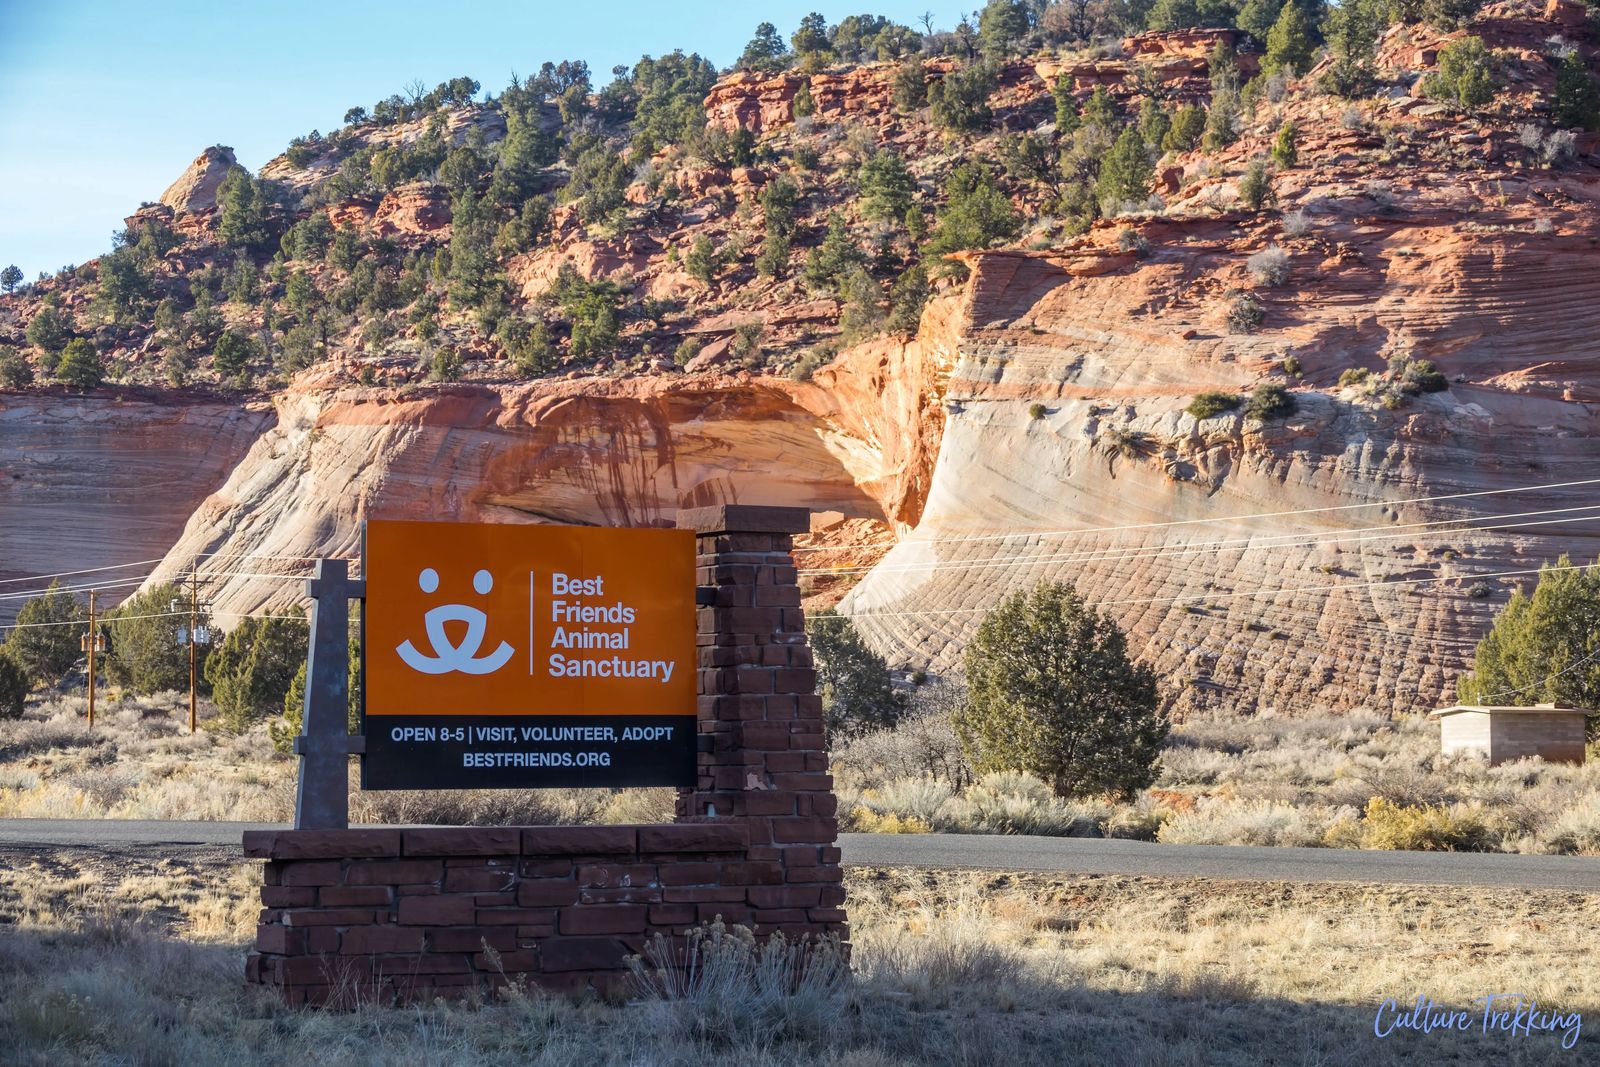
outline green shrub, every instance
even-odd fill
[[[1026,771],[1045,779],[1057,795],[1131,794],[1156,780],[1158,754],[1169,727],[1160,709],[1155,674],[1147,667],[1134,664],[1128,656],[1125,636],[1110,616],[1090,609],[1070,585],[1046,584],[1009,596],[986,615],[965,653],[968,698],[955,715],[956,730],[975,772]]]
[[[901,114],[909,114],[926,105],[928,93],[925,67],[921,57],[914,54],[902,61],[895,71],[892,82],[892,98],[894,109]]]
[[[1191,150],[1199,144],[1205,132],[1206,124],[1206,114],[1199,107],[1192,105],[1183,105],[1174,113],[1171,125],[1161,142],[1162,151],[1185,152]]]
[[[1592,130],[1600,126],[1600,87],[1590,72],[1581,52],[1574,47],[1563,58],[1557,72],[1555,102],[1555,122],[1558,127],[1579,127]]]
[[[105,368],[99,354],[88,340],[76,337],[66,345],[55,371],[56,377],[68,385],[83,391],[97,387],[105,378]]]
[[[132,596],[106,617],[109,640],[109,653],[105,658],[107,677],[114,682],[135,692],[147,694],[187,688],[189,676],[188,646],[180,642],[180,632],[189,629],[189,591],[172,583],[163,583]],[[196,645],[197,665],[203,666],[210,644]],[[202,609],[199,614],[199,625],[209,632],[211,619]],[[174,602],[182,614],[172,614]]]
[[[759,355],[762,336],[765,331],[765,324],[759,319],[739,324],[735,329],[733,339],[730,345],[730,352],[739,358],[748,359]]]
[[[1250,333],[1261,325],[1264,320],[1264,308],[1258,299],[1250,293],[1239,293],[1231,300],[1226,317],[1227,324],[1232,331],[1239,333]]]
[[[946,203],[938,212],[935,230],[928,244],[928,251],[934,254],[986,247],[997,240],[1014,238],[1020,231],[1020,223],[1009,199],[999,189],[992,172],[980,162],[962,164],[951,172],[945,183]]]
[[[428,377],[431,382],[453,382],[459,380],[463,369],[463,358],[453,346],[442,346],[434,354],[430,364]]]
[[[26,358],[10,346],[0,346],[0,387],[11,389],[22,389],[33,383],[34,377],[33,368]]]
[[[674,352],[673,362],[680,367],[684,367],[699,354],[703,344],[695,337],[686,337],[679,343]]]
[[[557,367],[557,354],[546,325],[541,318],[530,322],[515,315],[509,315],[501,320],[495,335],[520,376],[530,378],[549,373]]]
[[[1264,383],[1256,387],[1246,406],[1245,413],[1247,417],[1262,421],[1289,417],[1296,411],[1296,403],[1294,398],[1281,383]]]
[[[217,729],[235,733],[244,731],[255,723],[280,714],[293,679],[306,660],[308,635],[305,619],[291,615],[243,618],[206,660],[205,672],[219,713],[213,722]]]
[[[1241,201],[1253,210],[1261,210],[1265,205],[1276,202],[1276,195],[1273,189],[1271,173],[1265,160],[1257,158],[1248,163],[1245,173],[1240,180],[1238,190]]]
[[[80,659],[80,638],[84,631],[82,626],[71,625],[86,618],[85,613],[73,594],[62,589],[59,580],[54,580],[42,595],[24,601],[16,616],[16,628],[11,630],[4,647],[7,653],[19,663],[34,684],[55,685]]]
[[[959,133],[975,133],[987,128],[993,116],[987,100],[997,86],[996,70],[987,63],[976,63],[965,68],[952,71],[933,83],[928,92],[932,118],[936,125],[948,131]]]
[[[1457,678],[1457,695],[1463,703],[1499,703],[1512,699],[1520,703],[1552,702],[1582,707],[1600,707],[1600,659],[1594,656],[1600,645],[1600,569],[1574,567],[1569,556],[1562,555],[1553,567],[1543,567],[1531,596],[1518,589],[1496,618],[1488,634],[1477,645],[1473,659],[1473,671]]]
[[[1298,130],[1293,120],[1286,120],[1280,128],[1271,151],[1272,157],[1277,166],[1287,169],[1295,166],[1298,160],[1297,142]]]
[[[808,286],[819,291],[836,291],[853,268],[865,266],[866,258],[843,215],[837,212],[830,215],[823,242],[808,255],[805,270],[805,279]]]
[[[1187,413],[1198,419],[1208,419],[1237,408],[1242,400],[1236,394],[1220,391],[1207,391],[1196,395],[1185,409]]]
[[[1366,382],[1370,375],[1370,371],[1365,368],[1348,368],[1341,372],[1338,383],[1341,388],[1354,386]]]
[[[236,331],[226,330],[217,341],[213,352],[214,366],[219,376],[236,380],[242,384],[248,381],[251,364],[262,356],[261,347],[256,340]]]
[[[46,302],[29,322],[24,337],[30,345],[47,352],[60,352],[70,338],[70,323],[65,313],[51,302]]]
[[[1154,172],[1144,140],[1136,128],[1130,126],[1121,133],[1112,148],[1103,159],[1096,187],[1096,195],[1104,215],[1111,216],[1128,206],[1141,207],[1149,196]]]
[[[1490,71],[1490,56],[1482,40],[1474,35],[1450,43],[1440,50],[1438,57],[1438,69],[1424,78],[1421,87],[1422,94],[1433,99],[1452,103],[1464,108],[1475,108],[1488,103],[1493,95],[1494,86]]]
[[[1448,380],[1443,373],[1439,372],[1432,361],[1407,359],[1400,367],[1398,377],[1401,384],[1408,392],[1425,393],[1440,392],[1449,388]]]
[[[708,236],[701,235],[695,242],[684,259],[685,271],[708,288],[713,282],[721,263],[720,256]]]
[[[0,719],[17,719],[22,716],[26,696],[30,688],[27,674],[19,662],[4,649],[0,649]]]
[[[922,313],[930,294],[926,271],[920,263],[907,269],[891,287],[888,329],[899,333],[914,334],[919,329]]]
[[[1238,137],[1238,125],[1241,115],[1239,96],[1235,89],[1222,89],[1214,93],[1207,115],[1202,145],[1208,151],[1216,151],[1233,143]]]
[[[872,153],[862,162],[857,175],[860,210],[864,218],[882,220],[900,220],[910,207],[917,187],[915,180],[902,157],[890,147],[883,147]]]
[[[1031,420],[1042,420],[1048,412],[1043,404],[1039,403],[1031,403],[1028,409],[1028,413]]]
[[[275,751],[286,754],[294,752],[295,737],[302,732],[306,681],[306,663],[302,662],[293,677],[284,698],[281,718],[268,723],[268,734]],[[347,690],[348,701],[347,730],[351,735],[358,732],[362,694],[362,657],[359,620],[351,618],[347,646],[348,651]]]
[[[806,627],[816,666],[818,692],[822,699],[825,724],[830,738],[835,742],[896,725],[905,714],[905,697],[894,690],[886,661],[866,644],[848,618],[830,609],[808,615]]]

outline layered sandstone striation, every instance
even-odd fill
[[[1591,463],[1600,410],[1600,366],[1580,325],[1600,294],[1591,239],[1597,220],[1594,185],[1566,183],[1552,232],[1475,225],[1471,185],[1449,194],[1463,204],[1400,220],[1329,202],[1311,232],[1293,238],[1259,219],[1156,219],[1145,226],[1149,258],[1116,264],[1116,252],[973,254],[958,361],[944,387],[948,412],[930,493],[917,526],[841,604],[876,645],[906,664],[955,670],[976,623],[1003,595],[1045,581],[1070,581],[1129,630],[1132,648],[1158,668],[1181,711],[1213,706],[1257,712],[1370,707],[1413,710],[1447,696],[1491,618],[1529,571],[1567,551],[1587,561],[1600,553],[1600,485]],[[1261,421],[1237,410],[1201,421],[1184,410],[1196,393],[1219,389],[1243,395],[1263,380],[1289,385],[1298,409],[1289,419]],[[1340,386],[1341,374],[1362,369],[1376,382],[1393,359],[1430,358],[1448,378],[1448,389],[1386,406],[1363,385]],[[1289,253],[1290,279],[1278,289],[1251,280],[1246,256],[1275,242]],[[1259,333],[1231,332],[1221,314],[1242,289],[1252,289],[1266,310]],[[1291,357],[1303,376],[1284,374]]]
[[[46,583],[19,579],[89,566],[109,568],[62,579],[69,587],[103,588],[102,606],[111,606],[130,593],[178,538],[197,506],[226,480],[233,468],[275,419],[266,404],[240,405],[228,399],[180,399],[158,394],[107,399],[36,395],[6,395],[0,402],[0,529],[5,550],[0,555],[0,591],[30,591]],[[0,621],[11,621],[21,599],[0,599]]]
[[[308,390],[278,397],[276,423],[259,437],[219,490],[199,504],[153,581],[184,574],[196,559],[216,559],[217,570],[240,573],[213,581],[209,596],[220,612],[241,613],[297,602],[301,589],[281,568],[236,566],[243,561],[357,555],[364,519],[387,518],[644,526],[671,525],[679,509],[723,503],[788,504],[911,526],[927,494],[940,413],[928,403],[948,350],[937,343],[868,346],[829,371],[824,384],[716,374],[630,379],[599,386],[593,381],[541,382],[515,386],[450,386],[404,395],[388,390]]]

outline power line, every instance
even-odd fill
[[[1581,659],[1554,673],[1536,682],[1517,688],[1504,690],[1480,697],[1479,701],[1484,703],[1500,697],[1517,694],[1541,687],[1556,678],[1560,677],[1585,664],[1593,661],[1600,656],[1600,646]]]
[[[99,618],[108,625],[126,621],[187,616],[190,612],[186,609],[181,611],[170,611],[127,616],[105,615]],[[233,612],[212,610],[207,614],[237,618],[265,618],[303,622],[308,621],[302,616],[287,614]],[[86,618],[60,621],[0,625],[0,630],[8,630],[61,626],[73,626],[88,627]]]
[[[1082,536],[1087,534],[1217,523],[1244,522],[1259,519],[1330,513],[1374,507],[1392,507],[1599,484],[1598,478],[1433,496],[1376,501],[1365,503],[1229,516],[1222,516],[1114,526],[1038,531],[1015,531],[1010,533],[965,535],[911,539],[900,543],[921,544],[1003,540],[1018,537]],[[866,543],[853,544],[802,546],[794,548],[794,552],[832,551],[850,548],[874,548],[882,545]]]
[[[37,581],[54,578],[101,572],[162,563],[166,561],[167,556],[127,563],[0,579],[0,585]],[[227,555],[231,561],[250,559],[297,562],[314,562],[322,557],[287,556],[258,553],[230,554],[218,551],[198,554],[191,559],[191,566],[201,559]]]

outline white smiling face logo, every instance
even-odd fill
[[[487,615],[479,609],[460,604],[443,604],[428,611],[424,618],[427,637],[434,654],[430,657],[418,651],[408,638],[397,647],[396,652],[407,665],[420,673],[438,675],[456,672],[472,675],[490,674],[505,666],[515,650],[503,640],[495,651],[481,658],[477,657],[486,633]],[[420,571],[418,583],[424,593],[434,593],[439,588],[439,576],[431,566]],[[478,570],[473,579],[473,587],[480,596],[486,595],[493,589],[493,576],[486,570]],[[451,642],[445,632],[444,625],[448,622],[466,623],[467,630],[459,646]]]

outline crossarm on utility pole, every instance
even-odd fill
[[[349,579],[347,559],[318,559],[315,564],[314,577],[307,582],[307,593],[312,599],[302,731],[295,739],[295,751],[301,758],[295,817],[295,829],[345,829],[348,825],[348,755],[365,751],[365,738],[348,734],[348,640],[349,600],[364,597],[364,582]]]

